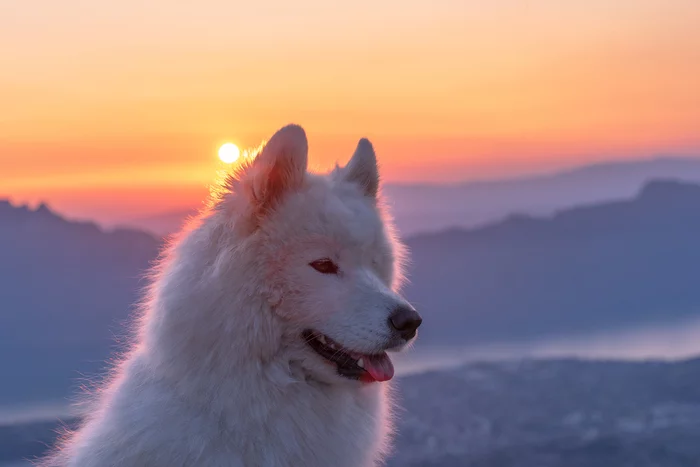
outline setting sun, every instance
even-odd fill
[[[220,147],[218,151],[218,155],[221,161],[228,164],[235,162],[239,158],[240,154],[240,150],[235,144],[231,143],[225,143]]]

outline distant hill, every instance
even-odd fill
[[[171,212],[166,212],[151,216],[130,220],[122,225],[140,229],[158,236],[166,236],[179,231],[189,217],[197,214],[197,209],[192,208],[190,209],[184,209]]]
[[[107,232],[90,223],[69,222],[52,212],[44,204],[35,210],[0,201],[0,364],[3,382],[0,386],[0,403],[10,400],[37,400],[64,395],[82,374],[91,373],[103,367],[115,336],[123,332],[119,325],[125,320],[132,305],[138,298],[143,274],[157,254],[161,241],[143,232],[123,229]]]
[[[425,315],[418,347],[464,346],[521,341],[626,328],[646,324],[675,322],[700,313],[700,185],[670,181],[649,182],[635,199],[564,210],[550,217],[515,216],[489,226],[470,230],[457,229],[412,237],[406,240],[413,256],[406,294]],[[92,224],[68,222],[43,206],[35,210],[0,203],[0,365],[5,383],[0,385],[0,404],[65,396],[83,374],[90,374],[102,368],[145,282],[141,278],[160,248],[160,240],[141,232],[126,230],[104,231]]]
[[[411,282],[406,293],[423,312],[425,321],[421,329],[421,344],[472,344],[518,340],[598,331],[648,323],[663,323],[691,316],[700,316],[700,185],[669,181],[656,181],[648,184],[635,199],[564,210],[546,219],[518,215],[496,224],[473,230],[454,230],[411,237],[408,242],[412,255]]]
[[[475,363],[454,369],[431,372],[399,378],[397,394],[401,407],[397,414],[397,439],[387,467],[697,467],[700,456],[700,360],[689,360],[676,363],[554,360],[550,361],[513,361],[497,363]],[[53,421],[0,426],[0,466],[19,465],[20,460],[40,456],[53,441],[58,424]]]
[[[501,220],[513,213],[536,215],[548,215],[562,209],[581,205],[633,198],[645,183],[653,179],[672,179],[683,181],[700,182],[700,158],[661,157],[653,159],[603,163],[584,166],[556,173],[509,179],[445,185],[441,184],[386,184],[383,191],[391,207],[398,227],[403,235],[411,235],[428,231],[433,232],[452,227],[472,228]],[[168,234],[178,230],[186,217],[194,213],[196,209],[185,209],[127,221],[125,224],[161,235]]]

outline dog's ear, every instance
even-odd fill
[[[379,170],[375,152],[372,145],[368,139],[364,138],[359,141],[355,151],[351,159],[344,170],[344,180],[358,184],[365,195],[376,198],[379,187]]]
[[[284,194],[299,188],[303,184],[307,169],[308,159],[308,144],[306,135],[303,129],[297,125],[288,125],[279,130],[271,137],[246,171],[245,180],[249,192],[250,200],[258,212],[265,211],[279,201]]]

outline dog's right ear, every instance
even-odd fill
[[[238,169],[231,177],[229,181],[229,190],[238,196],[243,195],[247,202],[249,212],[256,217],[261,217],[278,203],[284,195],[301,187],[306,175],[308,160],[308,144],[305,132],[299,125],[288,125],[277,131],[263,147],[256,157],[252,161]]]

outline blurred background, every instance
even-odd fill
[[[45,451],[59,426],[74,424],[80,415],[69,402],[102,371],[125,338],[128,319],[145,281],[143,276],[167,236],[200,207],[219,171],[229,169],[276,129],[292,121],[304,126],[310,138],[310,161],[319,171],[347,161],[359,137],[370,137],[378,151],[385,183],[383,193],[412,256],[406,293],[426,319],[417,346],[397,359],[400,411],[396,449],[389,466],[574,467],[677,467],[700,463],[700,273],[700,3],[696,0],[512,0],[360,1],[339,3],[318,0],[234,2],[0,0],[0,467],[18,467]]]

